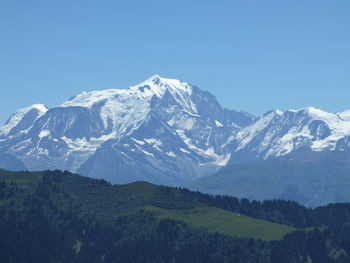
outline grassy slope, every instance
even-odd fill
[[[210,232],[217,232],[238,237],[246,237],[267,240],[274,240],[281,239],[286,234],[294,230],[293,228],[288,226],[269,222],[264,220],[256,219],[243,215],[234,213],[215,207],[202,207],[189,210],[172,210],[151,206],[145,206],[144,210],[151,212],[161,218],[168,218],[183,221],[196,228],[204,228]]]
[[[153,214],[159,218],[169,218],[183,221],[196,228],[204,228],[211,232],[218,232],[239,237],[259,238],[265,240],[280,239],[287,233],[291,232],[293,228],[283,225],[277,224],[262,220],[256,219],[242,215],[238,215],[228,211],[214,207],[210,207],[193,193],[155,185],[145,182],[137,182],[126,185],[119,185],[113,186],[102,180],[98,180],[71,174],[59,175],[59,180],[53,179],[49,186],[50,197],[59,208],[64,210],[73,209],[83,216],[94,216],[96,220],[106,223],[111,223],[119,216],[133,213],[138,210],[143,209]],[[15,181],[21,188],[26,189],[24,193],[32,193],[42,178],[43,173],[13,172],[7,172],[0,169],[0,180],[4,180],[8,182]]]

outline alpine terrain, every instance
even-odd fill
[[[308,205],[319,205],[335,201],[345,201],[350,199],[345,193],[350,183],[346,176],[350,161],[348,154],[350,147],[350,110],[334,113],[329,113],[313,107],[287,111],[273,110],[258,118],[250,114],[222,108],[214,96],[208,92],[188,83],[155,75],[140,84],[122,90],[114,89],[80,93],[57,107],[49,108],[39,103],[19,110],[11,116],[4,126],[0,127],[0,167],[12,170],[37,170],[56,169],[67,170],[91,177],[105,179],[113,183],[128,183],[133,181],[142,180],[158,184],[181,186],[190,185],[194,189],[217,194],[224,193],[257,199],[274,198],[288,198]],[[253,162],[259,162],[286,157],[278,165],[273,162],[261,165],[249,166]],[[251,178],[236,175],[236,168],[240,171],[250,171]],[[330,162],[324,162],[325,157],[334,154]],[[259,177],[259,189],[253,186]],[[275,170],[261,169],[272,165]],[[286,172],[287,167],[299,167]],[[290,159],[294,159],[293,163],[287,165]],[[304,159],[299,153],[306,154]],[[291,153],[294,157],[288,158]]]
[[[235,154],[232,155],[232,162],[245,162],[251,160],[264,160],[270,158],[283,156],[296,150],[325,151],[350,151],[350,110],[337,113],[329,113],[313,107],[309,107],[298,110],[291,110],[285,111],[275,110],[268,112],[249,126],[245,127],[236,135],[235,139],[237,143],[234,150]]]
[[[156,183],[171,185],[183,185],[203,176],[212,174],[227,163],[231,156],[235,137],[242,128],[252,123],[255,118],[250,114],[223,109],[212,94],[187,83],[172,79],[161,78],[157,74],[142,83],[124,90],[115,89],[80,93],[58,107],[48,109],[45,105],[37,104],[17,111],[0,130],[0,149],[14,160],[4,164],[3,168],[13,169],[15,162],[20,170],[24,168],[31,170],[57,169],[68,170],[92,177],[102,177],[114,183],[123,183],[139,180],[145,180]]]

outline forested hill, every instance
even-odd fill
[[[10,172],[0,169],[0,262],[245,262],[350,262],[350,204],[337,204],[311,209],[306,208],[293,202],[280,200],[259,202],[225,196],[213,196],[190,191],[186,189],[158,186],[145,182],[137,182],[126,185],[112,185],[103,180],[93,179],[61,171],[30,172]]]

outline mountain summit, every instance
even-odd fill
[[[33,106],[19,111],[10,118],[6,125],[0,128],[0,149],[23,163],[28,170],[59,169],[68,170],[92,177],[102,177],[116,183],[125,183],[137,180],[147,180],[151,182],[172,185],[183,185],[197,178],[213,173],[226,164],[231,157],[232,143],[227,143],[227,138],[234,138],[242,128],[252,123],[255,118],[249,114],[222,108],[213,95],[190,84],[174,79],[168,79],[155,75],[139,84],[125,89],[115,89],[86,92],[77,95],[57,107],[48,109],[44,106]]]

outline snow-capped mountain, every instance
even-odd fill
[[[294,110],[282,111],[278,110],[270,111],[250,125],[238,132],[235,138],[236,143],[231,162],[245,162],[251,160],[261,160],[283,156],[295,150],[328,151],[350,151],[350,110],[337,113],[329,113],[313,107],[309,107],[298,110]]]
[[[115,89],[86,92],[77,95],[57,107],[49,109],[44,105],[36,104],[19,110],[11,116],[4,126],[0,127],[0,164],[3,168],[36,170],[51,169],[68,170],[92,177],[103,178],[115,183],[124,183],[137,180],[141,180],[170,185],[184,185],[200,177],[213,174],[222,167],[228,164],[276,158],[298,150],[323,151],[350,151],[350,110],[337,113],[328,113],[312,107],[298,110],[281,111],[277,110],[271,111],[259,118],[243,112],[238,112],[222,108],[213,95],[188,83],[155,75],[140,84],[124,89]]]
[[[171,185],[182,185],[202,176],[211,174],[227,163],[231,156],[233,139],[242,128],[252,123],[255,118],[250,114],[223,109],[213,95],[194,86],[178,80],[162,78],[156,75],[137,85],[123,90],[114,89],[81,93],[57,107],[49,109],[44,105],[38,104],[17,111],[0,130],[0,150],[22,162],[28,170],[59,169],[68,170],[92,177],[104,178],[116,183],[122,183],[138,180],[142,180]]]

